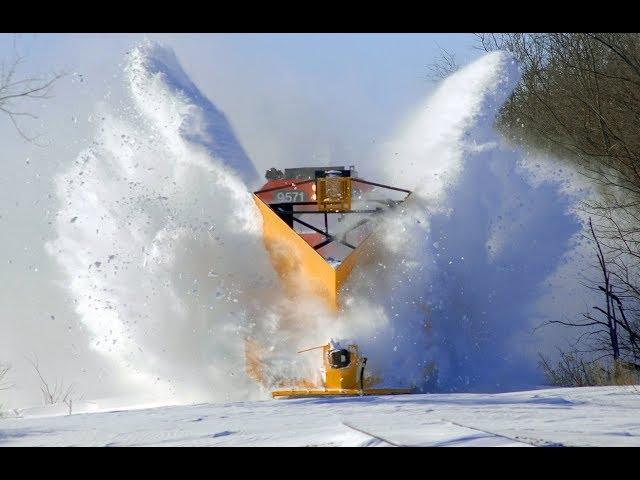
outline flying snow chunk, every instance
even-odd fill
[[[137,90],[137,98],[146,100],[147,108],[156,109],[163,104],[152,97],[160,91],[165,91],[169,97],[181,98],[187,107],[181,113],[180,133],[184,139],[205,149],[209,155],[236,171],[250,187],[257,183],[260,178],[255,167],[234,134],[233,129],[225,116],[209,99],[205,97],[184,71],[172,49],[148,40],[131,50],[128,72],[132,87]]]

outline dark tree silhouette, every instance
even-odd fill
[[[55,82],[65,75],[64,73],[56,73],[44,76],[23,76],[19,74],[20,67],[24,60],[24,56],[15,53],[11,60],[0,63],[0,113],[4,114],[11,122],[21,137],[28,142],[36,142],[38,137],[28,135],[21,125],[21,118],[28,118],[34,119],[38,117],[26,109],[25,102],[40,99],[46,99],[51,97],[51,89]]]

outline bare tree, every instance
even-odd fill
[[[580,386],[607,383],[623,384],[632,383],[638,380],[637,374],[640,370],[640,329],[629,322],[619,291],[624,291],[617,288],[612,280],[612,275],[608,267],[610,263],[590,218],[589,226],[599,267],[602,275],[602,285],[586,286],[603,292],[605,309],[597,305],[592,307],[598,314],[583,313],[581,319],[555,320],[546,321],[543,325],[557,324],[584,330],[570,352],[561,351],[559,363],[554,368],[542,355],[540,365],[547,379],[556,384],[561,381],[568,382],[564,385]],[[584,360],[584,355],[588,355],[588,360]]]
[[[480,45],[487,50],[501,49],[509,52],[520,62],[522,75],[521,80],[501,110],[498,119],[498,128],[513,142],[541,149],[580,167],[580,172],[606,191],[637,204],[640,193],[640,140],[631,127],[637,123],[640,111],[640,34],[556,33],[531,34],[518,33],[514,34],[478,34]]]
[[[555,365],[547,358],[541,354],[539,356],[539,365],[548,383],[554,386],[589,386],[602,385],[608,383],[609,379],[607,370],[601,366],[598,362],[586,361],[577,352],[570,352],[559,350],[559,359]]]
[[[440,50],[440,55],[434,62],[427,65],[427,68],[429,72],[429,79],[433,81],[438,81],[447,77],[459,69],[459,67],[456,61],[455,54],[439,46]]]
[[[50,383],[42,374],[36,357],[32,359],[27,358],[27,360],[32,366],[36,375],[40,382],[40,389],[43,396],[44,405],[54,405],[60,403],[64,403],[67,407],[70,415],[72,412],[72,396],[74,392],[74,385],[72,384],[65,386],[64,379]]]
[[[11,386],[6,380],[7,375],[10,370],[10,366],[6,365],[0,365],[0,391],[2,390],[6,390],[11,387]]]
[[[10,366],[8,365],[4,365],[0,364],[0,391],[7,390],[13,386],[13,385],[8,382],[7,380],[7,376],[10,370]],[[4,406],[0,403],[0,410]]]
[[[20,123],[22,118],[37,119],[36,115],[26,110],[23,105],[25,101],[51,98],[51,89],[54,83],[66,74],[61,72],[43,76],[19,76],[19,70],[26,57],[17,53],[14,46],[14,53],[13,58],[0,64],[0,112],[7,116],[19,134],[24,140],[35,143],[39,136],[29,136],[24,130]]]
[[[603,304],[581,318],[553,322],[583,329],[581,348],[595,359],[606,357],[616,365],[628,365],[631,369],[640,364],[640,155],[640,139],[634,127],[640,122],[640,33],[502,33],[477,35],[479,47],[484,50],[503,50],[508,52],[520,63],[521,79],[497,117],[497,129],[512,143],[549,154],[560,164],[568,164],[591,182],[597,195],[580,206],[593,218],[588,227],[594,244],[602,281],[587,286],[603,293]]]

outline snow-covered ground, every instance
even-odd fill
[[[0,446],[531,446],[640,446],[640,388],[631,386],[540,390],[497,394],[431,394],[388,397],[322,398],[173,406],[65,414],[64,408],[30,409],[13,412],[14,417],[0,419]],[[110,407],[94,404],[94,409]]]

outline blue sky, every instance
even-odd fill
[[[1,34],[0,39],[0,58],[9,58],[15,42],[19,51],[27,56],[22,73],[42,73],[61,70],[82,75],[82,83],[78,82],[78,76],[70,75],[56,86],[53,97],[39,113],[40,121],[30,126],[54,143],[72,137],[78,133],[85,137],[82,123],[96,103],[108,93],[116,96],[121,85],[119,78],[127,50],[146,37],[160,41],[174,49],[185,70],[208,97],[227,114],[239,137],[260,169],[269,165],[293,162],[303,156],[305,163],[314,158],[339,155],[354,158],[367,154],[366,145],[392,134],[399,121],[422,100],[432,87],[427,66],[439,56],[441,47],[453,52],[461,65],[480,55],[472,34],[28,34]],[[0,134],[18,149],[29,148],[12,132],[8,120],[0,118]],[[81,119],[70,126],[70,118]]]

